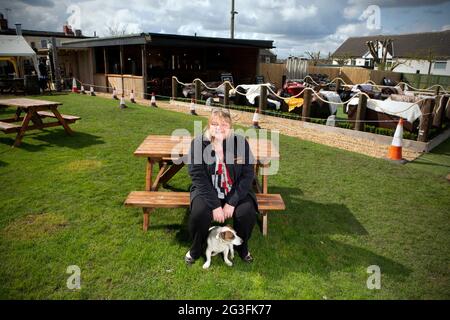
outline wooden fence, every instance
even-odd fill
[[[417,88],[423,89],[431,87],[432,85],[439,84],[441,85],[445,88],[450,89],[450,76],[436,75],[414,74],[403,73],[402,75],[404,81]]]
[[[309,66],[307,70],[308,74],[326,74],[330,80],[340,76],[347,84],[355,84],[364,83],[370,80],[381,85],[383,77],[389,78],[397,82],[401,81],[402,74],[388,71],[383,71],[373,70],[357,67],[331,67]],[[285,64],[272,64],[262,63],[260,69],[265,81],[273,83],[279,88],[282,86],[282,82],[283,76],[286,76],[287,72]]]

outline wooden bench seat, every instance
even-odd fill
[[[74,122],[81,119],[81,118],[77,116],[61,114],[62,118],[67,121],[72,122]],[[45,117],[49,117],[56,118],[56,116],[52,113],[54,112],[46,111],[39,111],[37,112],[40,116]]]
[[[16,132],[20,130],[21,126],[20,124],[17,124],[0,121],[0,130],[6,132],[4,133]]]
[[[146,191],[133,191],[128,196],[124,204],[129,207],[139,207],[144,208],[144,223],[143,228],[146,232],[148,228],[148,216],[149,212],[145,209],[164,208],[172,208],[189,207],[190,203],[190,192],[168,192]],[[285,210],[285,204],[280,194],[264,194],[258,193],[256,194],[259,210],[263,215],[262,227],[264,236],[267,234],[267,211],[276,210]]]

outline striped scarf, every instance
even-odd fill
[[[212,176],[212,181],[213,185],[217,192],[219,200],[220,199],[224,199],[226,195],[230,192],[233,182],[230,177],[229,173],[225,164],[217,157],[216,156],[215,172]]]

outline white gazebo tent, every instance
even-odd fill
[[[24,36],[10,35],[0,35],[0,57],[27,57],[32,59],[36,71],[39,77],[40,74],[36,52],[31,48],[23,37]]]

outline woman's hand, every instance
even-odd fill
[[[227,202],[223,208],[224,215],[225,219],[231,218],[233,215],[235,207],[230,205]]]
[[[213,220],[220,223],[224,223],[225,219],[224,212],[222,208],[223,207],[219,207],[215,209],[214,209],[212,213],[213,213]]]

